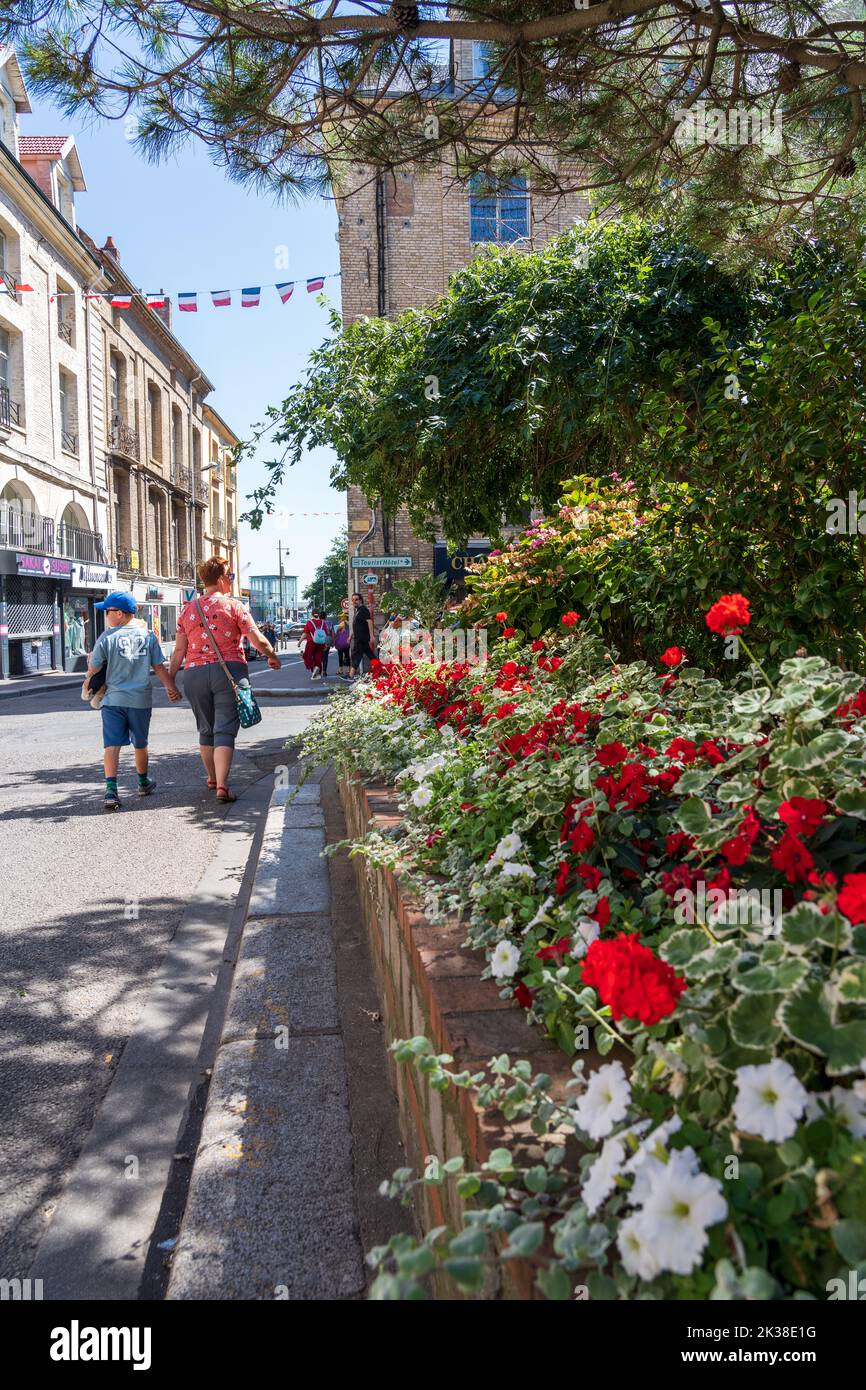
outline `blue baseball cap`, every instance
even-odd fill
[[[133,595],[127,591],[113,591],[107,595],[105,599],[100,602],[95,603],[94,608],[101,610],[116,609],[131,614],[136,614],[138,605]]]

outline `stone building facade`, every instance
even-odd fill
[[[407,308],[432,303],[446,291],[451,276],[469,263],[485,243],[507,244],[517,253],[538,248],[588,216],[589,206],[582,194],[543,196],[533,190],[531,177],[520,177],[496,190],[459,181],[452,163],[444,158],[436,167],[379,173],[372,167],[354,166],[348,175],[342,172],[334,189],[338,209],[343,317],[347,323],[363,316],[394,317]],[[402,508],[395,517],[383,517],[381,508],[352,485],[347,496],[351,587],[362,588],[363,570],[351,569],[352,556],[409,555],[413,567],[402,572],[407,576],[443,571],[458,576],[466,555],[449,556],[442,536],[434,544],[416,537]],[[450,70],[451,91],[484,75],[484,44],[461,42],[453,45]],[[480,535],[469,542],[467,554],[482,553],[489,545]],[[382,584],[363,591],[375,603]]]
[[[60,668],[82,670],[104,620],[94,603],[112,588],[128,589],[138,601],[139,613],[170,651],[180,605],[195,586],[195,566],[209,552],[228,554],[239,580],[236,478],[228,456],[238,438],[216,412],[203,404],[214,386],[172,332],[170,301],[151,308],[123,268],[111,237],[100,247],[76,223],[75,194],[86,188],[73,136],[20,134],[19,120],[31,107],[14,51],[0,48],[0,679]],[[208,509],[214,496],[220,512],[211,522]]]
[[[208,504],[205,521],[205,545],[208,554],[226,556],[230,563],[230,569],[234,574],[233,593],[240,597],[240,557],[238,535],[238,512],[237,469],[234,459],[234,451],[240,442],[237,436],[222,418],[209,404],[204,404],[203,417],[207,435],[207,456],[206,475],[208,482]]]
[[[13,50],[0,50],[0,446],[0,678],[64,666],[72,670],[82,663],[86,644],[93,639],[93,604],[114,576],[107,550],[108,485],[105,442],[104,384],[99,300],[88,298],[106,285],[102,264],[76,227],[75,194],[86,186],[72,137],[20,135],[19,117],[31,107]]]

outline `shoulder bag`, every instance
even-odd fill
[[[261,722],[262,716],[260,708],[248,683],[240,685],[235,681],[222,656],[210,628],[199,599],[195,599],[195,604],[205,632],[221,666],[232,687],[236,700],[240,727],[249,728]]]

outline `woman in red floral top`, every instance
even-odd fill
[[[241,644],[244,636],[267,658],[271,669],[280,669],[281,663],[272,646],[257,627],[249,611],[231,593],[234,574],[229,571],[227,558],[213,557],[198,565],[198,575],[204,589],[201,597],[184,605],[179,616],[177,638],[169,665],[172,679],[184,664],[183,692],[196,716],[201,757],[206,770],[208,787],[216,790],[217,800],[228,803],[237,799],[227,786],[239,724],[235,694],[214,649],[214,641],[235,682],[247,676],[247,665]],[[202,612],[207,622],[210,638],[202,620]]]

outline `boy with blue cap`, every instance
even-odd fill
[[[154,634],[132,621],[137,611],[136,599],[129,592],[115,591],[94,606],[105,611],[107,628],[96,642],[90,657],[84,683],[85,688],[94,674],[105,666],[105,696],[101,706],[103,730],[105,787],[104,809],[111,812],[119,809],[117,782],[120,748],[129,742],[133,744],[139,796],[151,795],[157,784],[148,775],[148,736],[152,710],[151,669],[156,673],[173,703],[183,698],[174,681],[168,674],[164,655]]]

